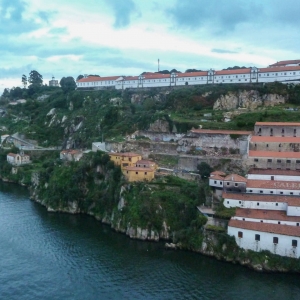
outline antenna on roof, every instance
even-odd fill
[[[160,71],[159,66],[160,60],[158,58],[158,73]]]

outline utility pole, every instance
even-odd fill
[[[159,66],[160,60],[158,58],[158,73],[160,71]]]

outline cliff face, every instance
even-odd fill
[[[259,91],[253,90],[248,91],[230,92],[224,95],[221,95],[215,102],[213,108],[215,110],[232,110],[240,108],[244,109],[253,110],[260,106],[273,106],[279,104],[286,103],[287,97],[282,95],[274,94],[268,94],[260,95]]]

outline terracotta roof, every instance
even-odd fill
[[[274,72],[292,71],[300,71],[300,66],[282,66],[280,67],[276,67],[260,68],[258,69],[259,73]]]
[[[213,175],[226,176],[226,174],[224,172],[216,170],[216,171],[211,172],[210,175],[211,177]]]
[[[124,81],[137,80],[139,79],[139,76],[126,76],[125,78],[124,76]]]
[[[252,136],[251,138],[251,142],[268,142],[273,143],[271,142],[284,143],[300,143],[300,137],[289,137],[271,136]]]
[[[122,76],[116,76],[104,77],[90,76],[86,77],[88,78],[83,78],[79,80],[76,81],[79,82],[87,82],[104,81],[113,81],[117,79]]]
[[[147,74],[141,75],[145,80],[152,79],[163,79],[170,78],[171,76],[170,74],[166,74],[154,73],[150,73],[152,74]]]
[[[126,153],[109,153],[110,156],[115,156],[128,157],[132,157],[141,156],[141,154],[139,154],[128,152],[124,152]]]
[[[285,211],[271,210],[252,209],[238,208],[236,210],[235,217],[240,217],[247,218],[271,220],[285,221],[298,222],[300,223],[300,216],[287,216]]]
[[[268,202],[288,203],[289,206],[300,206],[300,197],[295,196],[279,195],[262,194],[242,193],[229,193],[223,192],[222,194],[222,198],[227,199],[239,200],[244,201],[266,202]]]
[[[200,129],[193,129],[189,132],[195,133],[212,134],[222,134],[226,135],[230,134],[243,135],[249,135],[253,133],[250,131],[243,131],[225,130],[218,130]]]
[[[201,72],[195,72],[181,73],[177,73],[177,76],[175,77],[194,77],[203,76],[207,76],[208,72],[207,71],[203,71]]]
[[[14,153],[8,153],[7,156],[17,157],[16,156],[18,155]]]
[[[284,61],[280,61],[270,65],[270,67],[275,66],[273,67],[280,66],[284,66],[288,64],[300,64],[300,60],[286,60]]]
[[[289,170],[271,169],[267,169],[253,168],[248,171],[248,174],[252,174],[269,175],[278,175],[295,176],[300,176],[300,171],[298,170]]]
[[[249,188],[254,188],[271,189],[290,190],[300,190],[300,182],[292,181],[285,181],[265,180],[255,180],[249,179],[248,178],[246,187]]]
[[[300,126],[300,122],[257,122],[256,121],[255,126]]]
[[[228,75],[245,74],[250,74],[251,69],[249,68],[246,68],[244,69],[227,70],[223,70],[217,71],[216,70],[215,75]]]
[[[224,179],[224,181],[228,181],[243,182],[247,182],[247,179],[239,175],[235,174],[229,174],[231,175],[227,175]]]
[[[271,157],[278,158],[300,158],[300,152],[286,152],[268,151],[263,151],[249,150],[249,152],[248,156],[251,157],[268,157],[273,158]]]
[[[135,163],[137,164],[155,164],[155,162],[150,160],[140,160]]]
[[[262,232],[265,232],[277,234],[300,237],[300,227],[298,226],[283,225],[267,223],[256,222],[252,222],[236,220],[231,219],[229,222],[228,226],[250,230]]]
[[[153,172],[154,170],[150,168],[134,167],[128,167],[130,166],[126,167],[125,166],[124,170],[131,171],[140,171],[149,172]]]
[[[209,179],[215,180],[219,180],[224,181],[224,177],[223,177],[219,175],[213,175],[215,176],[210,176]]]

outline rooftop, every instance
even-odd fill
[[[228,70],[223,70],[217,71],[216,70],[215,75],[227,75],[244,74],[250,74],[251,70],[250,68],[246,68],[242,69],[238,69]]]
[[[150,160],[140,160],[135,163],[137,164],[155,164],[155,162]]]
[[[206,134],[222,134],[226,135],[230,134],[241,135],[249,135],[253,133],[250,131],[243,131],[225,130],[218,130],[200,129],[193,129],[189,131],[193,133]]]
[[[111,76],[107,77],[89,76],[85,78],[81,78],[80,80],[77,80],[77,82],[87,82],[104,81],[113,81],[117,79],[122,76]]]
[[[239,175],[235,174],[229,174],[231,175],[227,175],[224,179],[224,181],[228,181],[243,182],[247,182],[247,179]]]
[[[300,237],[300,230],[298,226],[283,225],[268,223],[254,222],[235,220],[231,219],[229,222],[228,226],[238,228],[255,231],[272,233],[277,234],[292,236]]]
[[[288,64],[300,64],[300,60],[283,60],[285,61],[280,61],[270,65],[268,66],[271,67],[284,66]]]
[[[300,190],[300,182],[290,181],[286,181],[266,180],[256,180],[248,179],[247,182],[247,188],[255,188],[270,189],[289,190]]]
[[[257,219],[263,220],[261,219],[270,220],[287,221],[296,222],[300,222],[300,216],[287,216],[285,211],[272,210],[268,210],[254,209],[237,208],[236,211],[235,216],[238,217]]]
[[[257,122],[256,121],[255,126],[300,126],[300,122]],[[299,68],[300,70],[300,67]]]
[[[263,151],[249,150],[249,157],[266,157],[283,158],[300,158],[300,152],[286,152],[268,151]]]
[[[219,180],[224,181],[224,177],[221,176],[217,174],[216,175],[210,176],[209,179],[215,180]]]
[[[261,73],[268,72],[274,72],[291,71],[300,71],[300,66],[273,66],[275,67],[259,68],[259,72]]]

